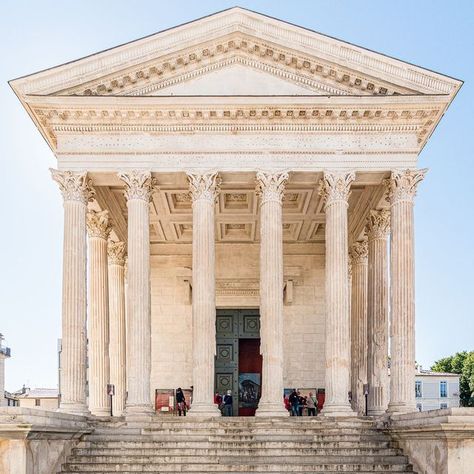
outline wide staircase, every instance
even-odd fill
[[[224,418],[216,420],[199,420],[191,417],[181,418],[160,418],[145,426],[116,423],[98,423],[94,432],[84,437],[63,464],[61,473],[174,473],[178,472],[201,473],[289,473],[293,472],[316,473],[344,472],[349,473],[413,473],[412,468],[405,456],[393,443],[388,435],[376,427],[372,421],[357,419],[335,421],[320,417],[312,418],[265,419],[253,418]]]

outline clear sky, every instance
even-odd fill
[[[12,350],[12,358],[7,361],[6,388],[14,391],[24,383],[33,387],[54,387],[57,383],[57,340],[60,336],[61,301],[62,204],[57,185],[52,182],[47,168],[55,166],[55,158],[7,84],[7,80],[82,57],[235,5],[235,1],[211,0],[190,1],[54,0],[3,0],[0,5],[0,158],[2,162],[2,179],[0,189],[0,332],[4,333]],[[339,0],[241,1],[240,5],[463,80],[465,84],[420,156],[420,167],[430,167],[430,172],[420,186],[416,204],[416,246],[417,360],[427,368],[434,360],[460,350],[474,350],[473,269],[474,194],[473,190],[474,166],[473,140],[474,136],[474,90],[472,84],[474,72],[474,1],[436,0],[359,1]]]

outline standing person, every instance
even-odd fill
[[[303,410],[305,403],[305,397],[301,395],[300,391],[297,391],[298,401],[298,416],[302,416],[303,414]]]
[[[183,412],[183,417],[184,416],[186,416],[186,403],[185,396],[181,388],[176,389],[176,399],[178,410],[179,416],[181,416]]]
[[[309,392],[309,394],[306,400],[306,404],[308,416],[316,416],[316,409],[315,398],[313,398],[313,396],[312,392]]]
[[[224,405],[223,412],[224,416],[233,416],[233,402],[232,391],[228,390],[226,395],[224,397],[223,401]]]
[[[291,406],[291,415],[294,416],[298,416],[298,409],[299,401],[298,394],[296,389],[293,389],[293,390],[289,397],[289,402]]]
[[[214,396],[214,404],[216,404],[219,409],[221,409],[222,401],[223,401],[222,396],[218,393],[220,392],[216,392]]]

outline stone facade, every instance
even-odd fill
[[[417,157],[461,85],[459,81],[238,7],[80,60],[13,81],[11,85],[49,143],[59,163],[52,173],[65,202],[61,391],[60,411],[104,417],[108,414],[107,383],[116,387],[115,411],[130,420],[151,418],[156,389],[194,388],[190,415],[220,416],[213,402],[216,346],[216,309],[259,308],[261,371],[254,374],[260,397],[257,416],[284,416],[283,389],[294,387],[325,389],[324,415],[346,417],[361,414],[362,386],[368,382],[370,415],[415,411],[413,384],[415,357],[414,317],[414,197],[426,170],[418,169]],[[108,249],[108,239],[126,246],[127,276]],[[354,248],[367,238],[367,264],[358,260]],[[390,338],[391,353],[390,391],[386,363]],[[386,244],[389,236],[391,248],[389,261]],[[237,397],[237,380],[232,387]]]

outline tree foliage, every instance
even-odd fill
[[[445,372],[460,374],[460,400],[461,406],[469,406],[474,407],[474,351],[469,352],[463,351],[448,357],[443,358],[437,361],[432,365],[431,370],[438,372]]]

